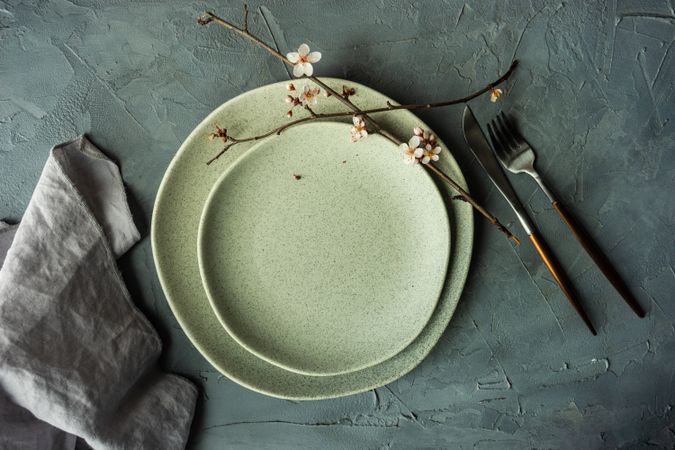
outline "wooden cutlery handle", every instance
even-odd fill
[[[536,232],[532,232],[529,237],[539,255],[561,289],[571,304],[590,330],[593,335],[598,335],[586,312],[578,301],[569,281],[560,268],[550,251]]]
[[[638,316],[642,318],[646,315],[641,307],[619,275],[606,257],[592,239],[588,233],[575,222],[569,214],[557,200],[551,204],[568,227],[606,277]]]

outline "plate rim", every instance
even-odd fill
[[[305,371],[299,368],[290,366],[263,353],[248,343],[236,332],[232,328],[216,303],[215,294],[206,274],[204,261],[205,243],[203,239],[204,230],[209,209],[213,206],[213,202],[219,187],[237,166],[243,162],[262,147],[270,143],[269,138],[256,143],[235,159],[229,167],[220,174],[212,186],[203,207],[199,223],[197,238],[197,249],[199,270],[203,287],[208,298],[211,308],[221,324],[232,338],[245,349],[259,358],[280,368],[306,376],[333,376],[342,375],[363,370],[381,363],[395,356],[401,352],[417,339],[432,318],[444,289],[446,282],[452,249],[452,229],[448,215],[448,211],[438,187],[427,171],[421,171],[421,175],[430,183],[430,190],[440,203],[442,208],[443,232],[447,239],[447,247],[444,251],[443,265],[439,269],[439,280],[438,285],[431,295],[433,299],[431,302],[432,306],[421,320],[421,326],[394,351],[386,353],[374,360],[336,372],[319,372]],[[336,126],[347,131],[350,127],[348,123],[322,120],[321,124],[309,122],[293,128],[300,129],[307,127],[315,127],[322,125]],[[385,145],[391,146],[392,151],[397,147],[382,136],[376,135],[369,138],[386,141]]]
[[[417,367],[429,354],[439,341],[448,324],[453,316],[467,280],[472,257],[475,231],[473,211],[467,206],[460,205],[456,208],[462,215],[468,229],[463,237],[465,249],[464,261],[459,263],[462,270],[458,275],[455,287],[457,292],[456,298],[449,307],[447,318],[443,320],[443,329],[426,348],[419,352],[419,357],[415,357],[416,362],[393,374],[362,386],[325,393],[308,395],[302,394],[290,394],[259,386],[234,373],[216,359],[214,354],[204,348],[186,320],[177,309],[178,305],[174,303],[169,293],[172,289],[166,276],[161,269],[160,256],[157,251],[159,243],[157,218],[164,203],[164,197],[169,195],[166,187],[180,161],[180,157],[197,137],[198,129],[201,124],[209,123],[230,105],[246,96],[263,91],[273,86],[284,87],[288,81],[278,81],[249,90],[231,98],[214,109],[201,120],[184,140],[170,161],[159,185],[152,212],[150,233],[153,259],[160,284],[168,305],[181,330],[199,352],[214,368],[234,382],[250,390],[276,398],[292,400],[314,400],[336,398],[368,391],[387,384],[405,375]],[[326,77],[322,79],[330,85],[339,86],[344,83],[371,91],[383,101],[396,102],[381,92],[356,82],[332,77]],[[438,141],[447,149],[449,167],[456,170],[455,181],[468,192],[468,186],[462,170],[447,146],[439,137]],[[401,110],[397,113],[408,114],[420,126],[431,129],[425,122],[409,111]],[[459,246],[453,246],[456,251]],[[450,251],[453,258],[454,252]]]

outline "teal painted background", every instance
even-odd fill
[[[243,91],[288,77],[279,61],[215,26],[199,28],[194,19],[206,7],[235,22],[241,20],[240,2],[144,2],[88,0],[55,0],[35,2],[0,1],[0,217],[19,221],[51,147],[85,132],[121,165],[138,224],[146,238],[121,260],[123,274],[135,301],[157,327],[165,343],[162,367],[189,376],[203,389],[189,448],[293,449],[302,448],[672,448],[675,443],[675,364],[675,239],[675,130],[672,118],[675,107],[675,19],[673,1],[414,1],[289,1],[251,2],[250,28],[286,52],[305,42],[325,55],[316,67],[317,75],[343,77],[372,86],[404,103],[461,96],[495,78],[516,56],[522,63],[497,107],[483,98],[471,104],[484,121],[502,108],[515,114],[539,156],[541,173],[612,258],[649,314],[639,321],[602,278],[529,178],[511,178],[532,216],[570,273],[601,333],[591,339],[528,244],[516,249],[481,220],[477,220],[474,260],[463,298],[445,335],[428,359],[404,378],[376,391],[336,400],[298,403],[264,397],[220,377],[189,343],[170,312],[154,270],[148,234],[152,206],[163,172],[182,141],[210,110]],[[480,170],[460,137],[460,106],[420,114],[441,136],[460,163],[474,193],[523,238],[511,212]],[[535,320],[548,323],[547,334],[531,334],[528,324]]]

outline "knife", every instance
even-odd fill
[[[569,281],[551,252],[544,243],[531,220],[496,158],[472,111],[467,104],[463,116],[463,125],[464,137],[469,147],[493,183],[509,204],[514,211],[522,226],[539,255],[562,291],[593,335],[598,335],[589,317],[577,299]]]

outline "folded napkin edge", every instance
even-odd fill
[[[50,151],[50,155],[77,194],[78,198],[94,218],[98,227],[102,229],[114,255],[119,258],[142,238],[134,221],[119,165],[102,151],[84,133],[72,140],[53,146]],[[89,161],[81,161],[79,156],[84,156],[106,164],[105,171],[100,166],[97,171],[95,166]],[[78,186],[90,187],[88,191]],[[80,170],[85,168],[89,170]]]

